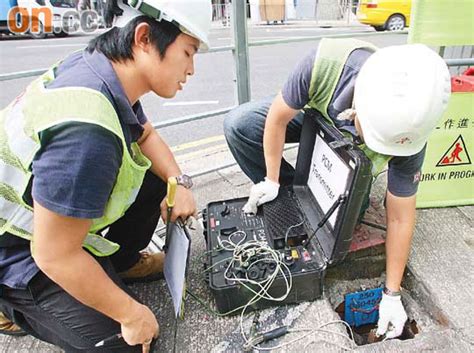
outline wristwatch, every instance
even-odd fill
[[[183,174],[176,177],[177,183],[179,185],[183,186],[187,189],[190,189],[193,185],[192,178],[189,176],[185,174]]]
[[[391,290],[385,286],[384,285],[383,292],[384,294],[390,296],[394,297],[399,296],[401,296],[401,292],[399,291],[393,291]]]

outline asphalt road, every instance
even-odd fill
[[[144,96],[141,101],[150,120],[157,122],[192,114],[229,107],[236,104],[235,91],[235,72],[232,52],[201,53],[195,60],[195,74],[188,82],[184,88],[175,98],[166,100],[151,94]],[[93,35],[76,34],[66,38],[50,38],[42,40],[33,40],[28,38],[0,39],[0,73],[4,74],[19,71],[46,68],[66,56],[71,52],[85,47]],[[251,92],[252,99],[257,99],[277,93],[292,68],[318,41],[309,42],[250,47]],[[222,115],[196,122],[160,129],[160,133],[169,144],[181,152],[207,148],[206,146],[224,142],[222,138]],[[249,41],[280,39],[365,31],[373,33],[370,27],[344,27],[322,28],[314,26],[296,24],[292,25],[249,27]],[[32,78],[0,82],[0,107],[4,107],[23,90]],[[231,44],[232,33],[229,28],[213,28],[211,32],[211,47],[219,47]],[[386,36],[367,36],[359,37],[381,46],[406,43],[406,35],[390,34]]]

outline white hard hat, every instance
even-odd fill
[[[118,0],[120,8],[124,11],[122,16],[118,17],[114,25],[118,27],[122,27],[132,19],[141,15],[146,15],[159,21],[163,20],[174,23],[185,33],[199,40],[201,49],[206,50],[209,48],[209,42],[208,35],[211,27],[212,15],[211,0],[128,0],[128,6],[123,3],[123,0]]]
[[[430,134],[435,127],[447,106],[451,91],[450,74],[446,64],[441,57],[425,45],[419,44],[393,46],[380,49],[370,56],[361,69],[355,83],[354,100],[355,108],[362,131],[364,140],[369,148],[382,154],[396,156],[408,156],[418,153],[424,146]]]

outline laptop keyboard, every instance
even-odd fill
[[[278,197],[274,200],[263,205],[263,216],[268,236],[275,242],[278,239],[284,239],[286,233],[289,227],[296,225],[302,222],[303,219],[297,203],[294,199],[292,189],[288,187],[286,188],[281,188]],[[295,235],[298,235],[304,233],[304,225],[299,225],[291,229],[289,233],[289,238]]]

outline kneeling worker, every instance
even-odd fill
[[[200,47],[208,46],[208,34],[211,24],[211,3],[207,0],[160,0],[128,1],[107,1],[107,19],[115,18],[113,28],[92,40],[84,51],[74,53],[29,85],[24,92],[0,113],[0,158],[0,310],[3,314],[3,321],[9,319],[31,335],[60,347],[67,352],[148,352],[153,339],[159,335],[159,325],[152,311],[137,300],[124,283],[156,279],[162,271],[164,258],[163,254],[146,254],[139,252],[148,245],[160,216],[166,219],[166,179],[176,176],[179,184],[171,220],[190,217],[196,211],[189,178],[182,174],[168,146],[153,128],[142,109],[139,98],[150,91],[164,98],[172,98],[194,72],[194,56]],[[124,339],[96,348],[98,342],[120,333]],[[106,239],[98,234],[107,228]]]
[[[255,213],[258,206],[276,198],[280,185],[291,185],[295,171],[290,164],[282,158],[284,143],[299,142],[303,119],[302,107],[314,108],[325,120],[339,129],[350,133],[373,163],[373,175],[377,175],[388,165],[388,182],[386,196],[387,233],[386,242],[386,282],[379,313],[378,334],[391,338],[401,334],[407,316],[401,301],[400,287],[409,252],[415,221],[415,198],[428,137],[436,125],[447,105],[450,94],[450,76],[446,64],[435,52],[422,45],[403,45],[377,49],[369,43],[353,39],[323,39],[317,48],[301,61],[289,77],[281,92],[277,96],[240,106],[227,115],[224,124],[225,135],[231,151],[242,169],[255,184],[251,189],[248,203],[244,207],[244,211]],[[387,332],[390,323],[395,328]]]

